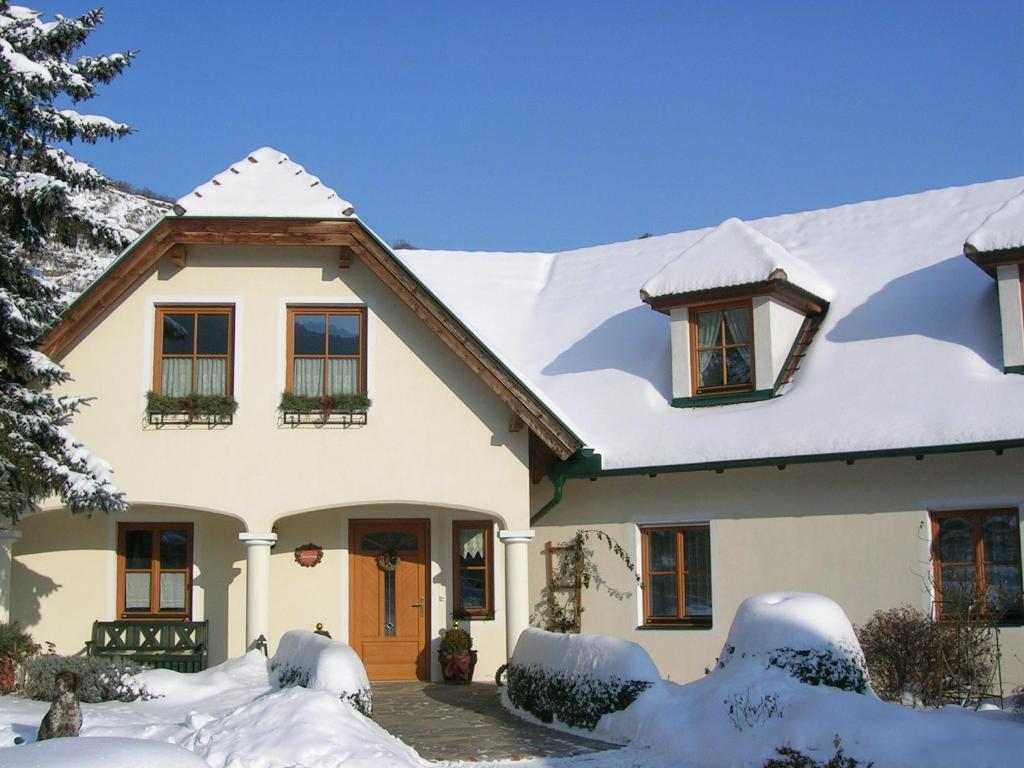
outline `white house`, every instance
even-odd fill
[[[755,591],[798,590],[826,593],[860,623],[875,610],[907,603],[938,613],[979,588],[1006,614],[1001,637],[1005,686],[1024,684],[1020,511],[1024,493],[1024,330],[1019,263],[1024,262],[1024,178],[769,218],[561,253],[474,253],[391,249],[331,190],[276,150],[260,149],[194,191],[135,243],[73,305],[40,346],[75,375],[69,390],[98,398],[74,423],[75,435],[110,462],[133,507],[125,515],[79,518],[50,504],[1,538],[10,558],[0,609],[66,654],[81,650],[95,620],[208,620],[211,663],[239,653],[256,639],[318,624],[353,645],[375,679],[439,678],[433,645],[454,614],[468,615],[484,679],[500,666],[523,627],[550,619],[552,551],[585,528],[612,537],[636,564],[645,588],[592,533],[596,578],[581,593],[583,630],[636,640],[676,681],[694,678],[715,661],[737,603]]]

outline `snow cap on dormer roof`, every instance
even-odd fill
[[[780,278],[814,295],[827,300],[831,298],[832,292],[826,281],[810,265],[789,253],[785,248],[738,218],[730,218],[711,231],[667,264],[644,284],[640,294],[646,299],[759,283]]]
[[[976,252],[986,252],[1024,247],[1024,190],[1008,200],[998,209],[989,215],[985,220],[967,239],[964,247],[965,253]]]
[[[353,206],[284,154],[270,147],[263,147],[252,152],[245,158],[178,200],[173,209],[178,216],[196,216],[310,218],[335,218],[354,216]]]

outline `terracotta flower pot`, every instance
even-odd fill
[[[471,650],[468,654],[453,656],[439,656],[443,676],[446,683],[457,684],[466,684],[472,681],[473,673],[477,662],[478,654],[477,650]]]

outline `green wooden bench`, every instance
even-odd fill
[[[94,621],[92,639],[85,644],[89,656],[125,658],[141,665],[181,672],[197,672],[207,668],[208,652],[208,622],[158,621]]]

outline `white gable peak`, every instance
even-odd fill
[[[829,299],[832,292],[824,279],[808,264],[790,253],[782,246],[738,218],[730,218],[712,230],[670,262],[644,284],[641,295],[652,298],[758,283],[781,278],[819,297]]]
[[[263,147],[250,153],[243,159],[177,201],[174,207],[175,213],[180,216],[228,217],[339,218],[355,216],[353,206],[286,155],[270,147]]]

